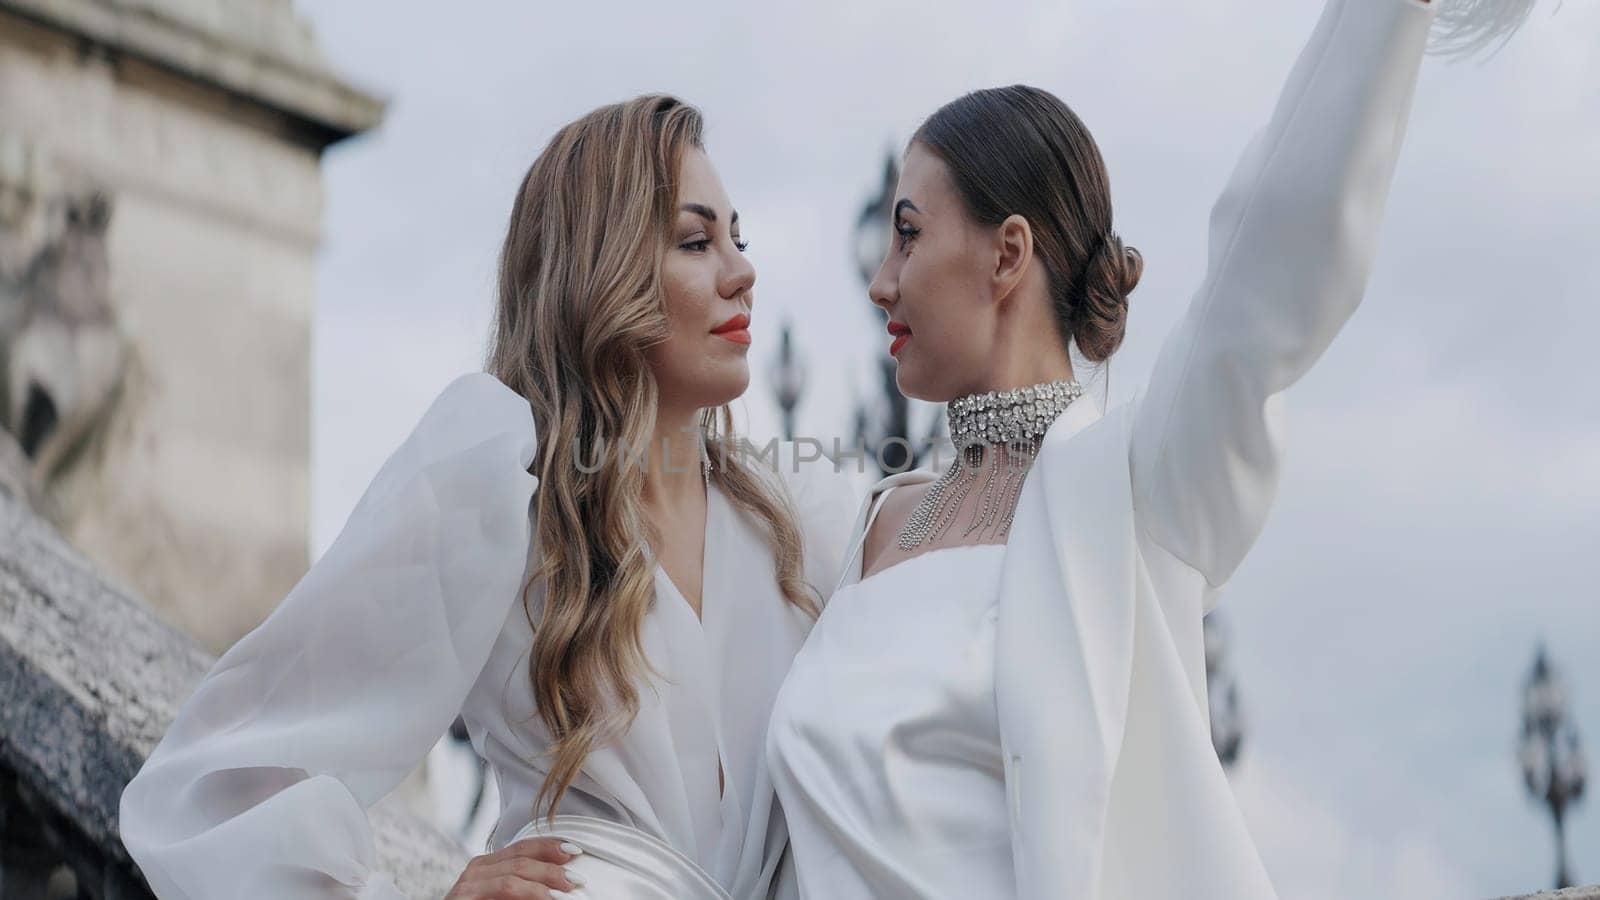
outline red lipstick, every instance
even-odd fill
[[[891,320],[887,324],[888,333],[894,337],[889,348],[890,355],[895,355],[910,338],[912,333],[908,326]]]
[[[751,338],[748,328],[751,320],[747,314],[739,313],[712,329],[712,333],[736,343],[747,345],[751,343]]]

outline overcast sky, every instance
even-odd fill
[[[1547,887],[1554,867],[1549,821],[1524,795],[1514,757],[1520,687],[1541,639],[1567,673],[1584,737],[1600,748],[1600,384],[1593,361],[1600,315],[1600,3],[1545,4],[1509,48],[1481,64],[1427,61],[1366,301],[1328,354],[1290,396],[1289,458],[1275,512],[1222,604],[1250,727],[1235,785],[1271,874],[1285,898],[1483,897]],[[1322,5],[1315,2],[1103,0],[998,5],[948,2],[695,5],[466,2],[452,5],[296,0],[336,69],[392,100],[382,128],[330,151],[315,336],[312,552],[326,548],[377,468],[445,382],[480,365],[498,249],[516,183],[556,128],[595,106],[644,92],[675,92],[706,112],[709,150],[739,210],[759,275],[752,328],[755,380],[743,403],[744,424],[760,441],[777,429],[767,374],[780,320],[791,319],[813,374],[799,416],[804,432],[846,435],[850,408],[886,342],[851,262],[853,221],[879,179],[883,159],[931,109],[969,89],[1025,81],[1057,92],[1091,127],[1110,166],[1118,232],[1145,253],[1146,276],[1132,298],[1129,339],[1112,366],[1111,402],[1128,395],[1202,278],[1208,209],[1252,132],[1261,124]],[[1575,810],[1569,840],[1579,879],[1600,883],[1600,798]]]

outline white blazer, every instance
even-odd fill
[[[1275,896],[1210,742],[1201,620],[1261,529],[1276,488],[1283,430],[1282,393],[1319,357],[1362,298],[1433,12],[1419,0],[1330,0],[1266,127],[1250,144],[1212,212],[1208,273],[1184,318],[1165,342],[1145,390],[1102,416],[1089,401],[1074,403],[1051,427],[1020,496],[1000,583],[996,692],[1019,897],[1028,900],[1183,897],[1192,900],[1245,900]],[[935,474],[918,470],[889,477],[877,487],[930,480]],[[858,554],[871,494],[851,533]]]

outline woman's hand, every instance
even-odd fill
[[[560,900],[581,884],[581,878],[563,866],[583,852],[580,847],[556,837],[539,837],[516,841],[497,852],[474,857],[444,900]]]

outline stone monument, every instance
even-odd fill
[[[160,616],[217,654],[264,618],[308,567],[310,335],[322,192],[318,165],[324,148],[378,124],[384,104],[334,76],[287,0],[0,0],[0,424],[30,461],[29,486],[41,512],[108,575],[148,599]]]

